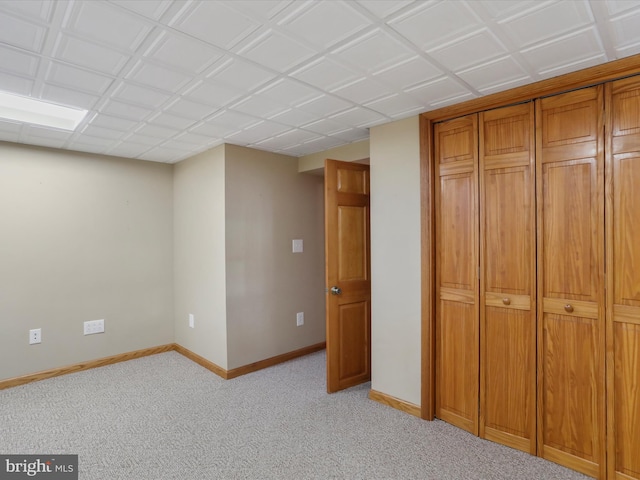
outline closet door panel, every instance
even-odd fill
[[[608,97],[610,109],[611,131],[607,161],[607,235],[608,289],[610,293],[607,299],[608,357],[608,445],[610,458],[609,471],[611,477],[640,479],[640,383],[640,79],[634,77],[608,84]]]
[[[534,144],[533,103],[529,103],[480,113],[480,215],[481,259],[480,300],[481,349],[480,436],[532,453],[536,453],[535,408],[536,364],[535,273],[535,231]]]
[[[605,356],[604,293],[604,162],[603,87],[599,86],[536,101],[537,137],[538,282],[538,451],[541,456],[592,476],[603,477],[605,472],[605,419],[604,360]]]
[[[436,185],[436,296],[437,300],[436,309],[436,416],[470,432],[478,434],[479,345],[477,260],[478,256],[477,185],[477,116],[473,115],[436,125],[434,129],[436,160],[436,175],[439,180]]]

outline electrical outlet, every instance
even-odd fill
[[[189,318],[188,316],[189,322],[189,327],[191,328],[195,328],[195,323],[194,314],[189,314]]]
[[[304,312],[298,312],[296,315],[296,323],[298,327],[304,325]]]
[[[89,335],[93,334],[104,333],[105,329],[104,328],[104,319],[99,319],[101,320],[87,321],[84,322],[84,335]]]
[[[292,252],[295,253],[302,253],[303,251],[303,239],[295,239],[293,240],[292,241]]]
[[[39,328],[37,329],[31,329],[29,332],[29,344],[40,344],[41,342],[41,329]]]

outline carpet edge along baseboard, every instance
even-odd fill
[[[0,380],[0,390],[14,387],[50,378],[91,369],[166,352],[175,351],[219,376],[224,379],[231,379],[266,368],[322,350],[326,347],[326,341],[269,358],[243,366],[227,370],[178,344],[174,343],[124,353],[42,371],[8,379]]]
[[[0,381],[0,390],[18,386],[46,379],[87,370],[143,357],[171,351],[175,349],[175,344],[167,344],[159,346],[142,349],[97,359],[80,362],[76,364],[59,367],[17,377],[7,379]]]
[[[421,410],[420,406],[414,404],[397,398],[375,390],[371,389],[368,394],[369,399],[412,415],[421,418]]]

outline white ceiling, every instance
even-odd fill
[[[332,0],[193,0],[75,0],[0,0],[0,90],[90,110],[89,114],[74,133],[0,120],[0,140],[172,163],[225,142],[299,156],[368,138],[368,128],[415,114],[635,54],[640,52],[640,1],[610,0],[447,0],[439,1],[375,0],[344,1]]]

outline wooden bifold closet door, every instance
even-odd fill
[[[435,125],[436,227],[437,231],[436,290],[436,417],[478,435],[479,359],[478,280],[477,274],[478,256],[477,174],[478,164],[477,158],[478,150],[477,116],[476,114]]]
[[[605,389],[604,220],[604,162],[603,85],[537,100],[536,125],[538,239],[538,455],[594,477],[604,478],[605,456]]]
[[[607,196],[607,345],[608,453],[609,479],[640,479],[640,78],[633,77],[607,84],[609,112],[608,122],[611,126],[608,141],[606,198]]]
[[[477,435],[532,453],[536,451],[535,431],[536,343],[535,310],[535,204],[533,138],[533,103],[528,103],[452,120],[435,125],[436,178],[440,179],[436,187],[437,277],[436,416]]]
[[[480,436],[531,453],[536,454],[536,332],[535,201],[534,110],[533,101],[525,104],[482,112],[479,119],[480,142],[480,340]]]

